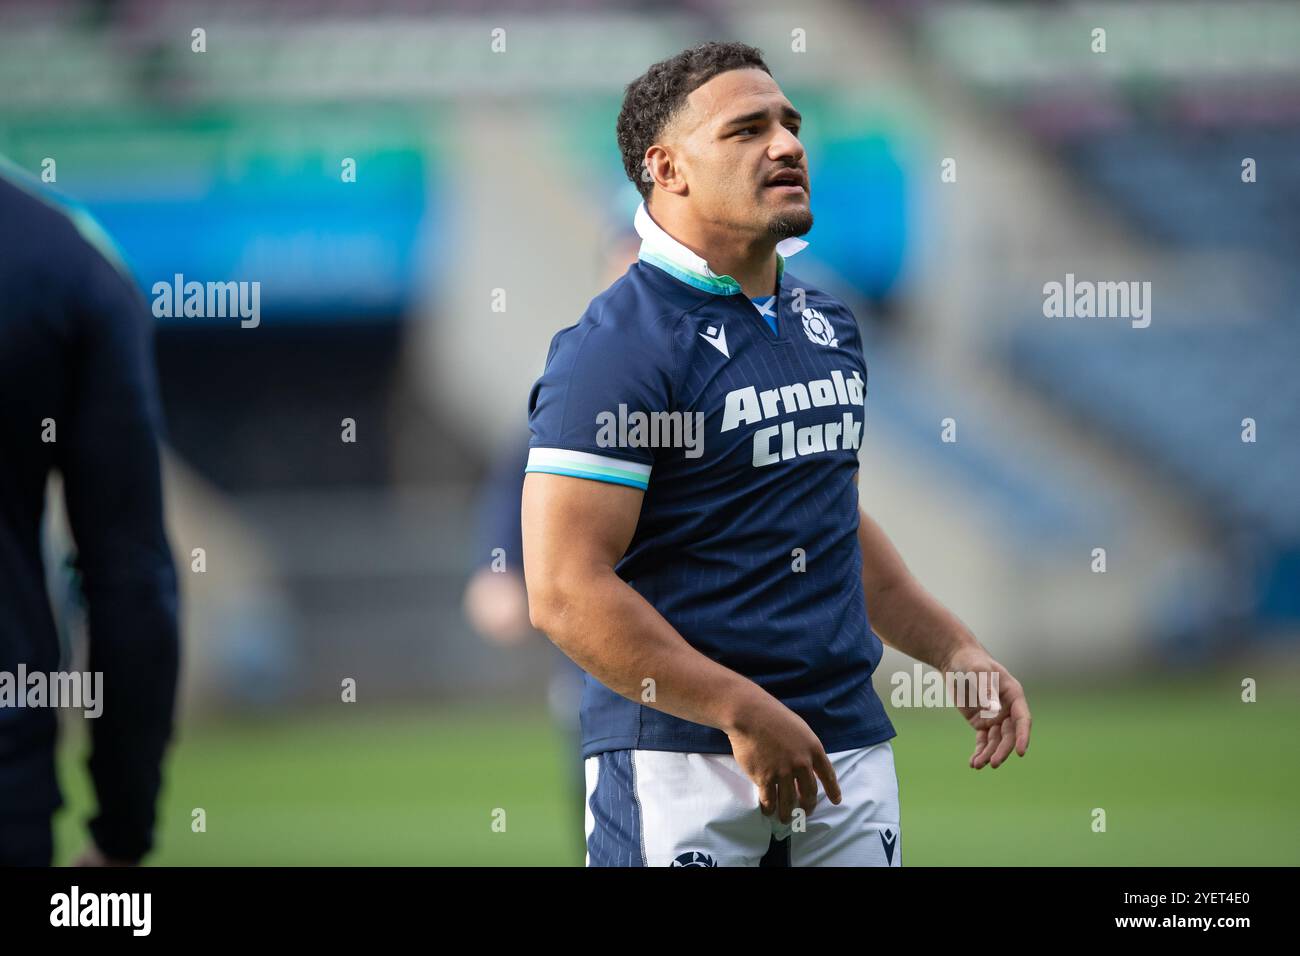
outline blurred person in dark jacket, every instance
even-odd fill
[[[179,658],[177,578],[164,528],[158,436],[162,424],[152,352],[152,317],[106,237],[85,213],[56,206],[42,196],[42,187],[0,160],[0,492],[0,680],[22,695],[14,675],[55,675],[65,666],[47,591],[40,547],[47,479],[59,472],[86,609],[89,675],[99,675],[98,717],[88,711],[91,746],[89,766],[97,803],[81,865],[133,864],[151,850],[162,763],[172,732]],[[49,865],[53,857],[52,814],[63,804],[54,769],[58,712],[51,706],[17,701],[14,694],[0,698],[0,865]]]

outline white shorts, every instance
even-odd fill
[[[898,788],[890,741],[829,754],[843,797],[838,807],[827,799],[819,779],[816,805],[801,831],[780,822],[778,815],[764,816],[759,806],[758,789],[730,754],[706,754],[620,749],[585,758],[587,866],[901,866]]]

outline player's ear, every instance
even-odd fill
[[[642,175],[648,180],[653,181],[657,187],[674,194],[683,194],[687,187],[677,163],[670,149],[660,144],[655,144],[649,148],[643,161]]]

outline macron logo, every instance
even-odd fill
[[[887,827],[883,832],[878,834],[881,840],[884,851],[887,858],[887,861],[891,866],[897,841],[897,834]]]
[[[725,335],[725,328],[721,326],[715,327],[710,325],[706,331],[699,333],[701,337],[718,349],[725,357],[730,358]]]

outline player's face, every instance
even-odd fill
[[[810,191],[806,154],[798,138],[802,119],[770,75],[756,68],[723,72],[692,92],[680,121],[679,159],[693,210],[710,222],[747,231],[762,232],[782,238],[804,235],[812,228],[813,218],[809,205]]]

